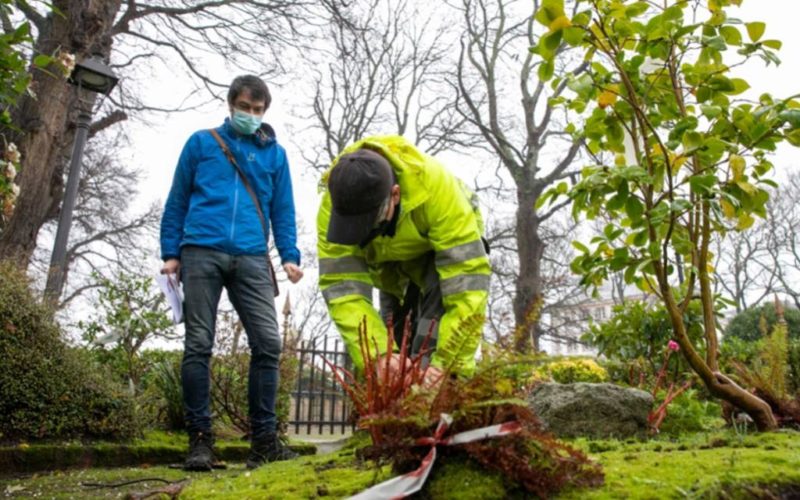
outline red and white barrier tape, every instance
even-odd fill
[[[420,445],[430,444],[431,448],[418,469],[404,475],[385,481],[349,498],[348,500],[371,500],[400,499],[417,492],[421,489],[427,479],[437,455],[436,450],[436,445],[453,445],[462,444],[484,439],[502,436],[518,432],[521,428],[519,422],[510,422],[467,431],[442,439],[442,437],[452,422],[452,417],[447,414],[442,414],[433,437],[419,438],[416,443]]]

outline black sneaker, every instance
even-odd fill
[[[190,447],[188,456],[184,463],[184,470],[191,471],[211,471],[216,460],[213,451],[214,441],[213,436],[209,433],[198,432],[194,433],[190,433],[189,442]]]
[[[277,433],[268,433],[263,435],[253,437],[251,441],[251,447],[249,456],[246,463],[247,469],[254,469],[268,462],[287,460],[296,458],[300,455],[293,451],[285,444]]]

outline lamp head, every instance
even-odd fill
[[[94,55],[81,61],[76,64],[68,80],[72,84],[84,89],[103,94],[108,95],[117,83],[118,78],[111,69],[104,62],[99,55]]]

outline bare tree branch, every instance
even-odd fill
[[[529,332],[519,338],[518,349],[538,348],[539,326],[528,321],[528,312],[532,305],[543,299],[545,305],[556,302],[563,292],[556,285],[564,280],[554,278],[556,270],[545,268],[559,260],[546,258],[547,251],[558,257],[558,251],[547,247],[561,242],[547,237],[545,224],[567,203],[560,203],[543,212],[536,210],[537,200],[548,187],[571,172],[583,145],[564,135],[551,132],[559,126],[554,118],[549,99],[565,90],[566,79],[553,90],[533,76],[534,64],[532,55],[528,49],[539,42],[534,16],[539,6],[538,0],[526,5],[512,0],[461,0],[458,4],[464,28],[455,74],[451,79],[452,86],[458,89],[460,100],[459,110],[466,121],[480,135],[490,151],[507,171],[514,183],[516,210],[513,245],[500,241],[500,248],[515,248],[519,255],[509,261],[520,267],[514,282],[514,292],[507,291],[506,296],[512,297],[516,328],[524,328]],[[566,47],[558,48],[563,74],[577,74],[585,70],[586,64],[581,61],[570,62]],[[520,106],[513,105],[512,92],[519,92]],[[562,233],[562,237],[567,241],[569,233]],[[526,344],[528,338],[532,339],[532,345]],[[559,261],[564,262],[563,252]]]

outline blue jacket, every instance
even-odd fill
[[[266,241],[258,215],[251,198],[233,166],[225,156],[220,146],[207,129],[193,133],[182,150],[161,221],[161,256],[163,260],[180,257],[180,248],[185,245],[195,245],[210,248],[233,255],[262,255],[266,253]],[[277,142],[273,128],[264,123],[256,134],[245,136],[235,132],[226,117],[224,124],[216,130],[225,141],[257,194],[265,217],[268,231],[271,224],[276,246],[283,263],[290,262],[300,264],[300,253],[297,247],[295,212],[290,172],[285,151]]]

